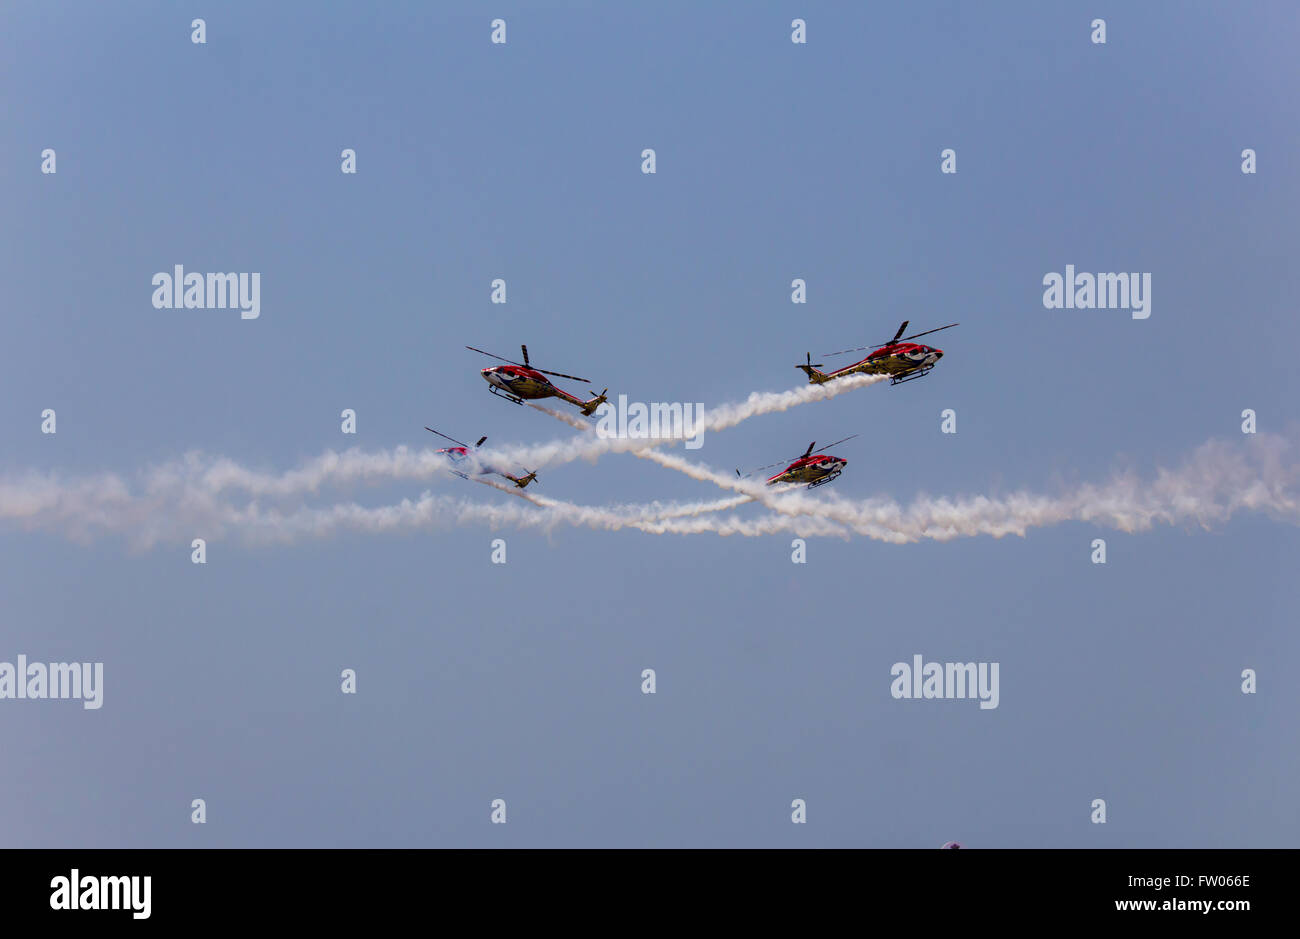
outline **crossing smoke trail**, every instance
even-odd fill
[[[265,529],[265,519],[289,517],[263,505],[262,500],[286,500],[334,487],[402,481],[428,482],[446,477],[447,461],[432,449],[397,448],[368,452],[355,448],[339,453],[331,450],[293,470],[277,473],[246,468],[227,458],[192,452],[177,460],[144,470],[132,483],[113,473],[70,480],[36,473],[0,479],[0,522],[11,522],[28,530],[55,529],[80,542],[101,534],[122,533],[139,547],[181,535],[182,519],[219,526],[257,525]],[[719,431],[749,418],[832,397],[882,380],[879,376],[853,376],[823,386],[810,385],[782,392],[754,392],[743,402],[724,405],[706,414],[700,428]],[[571,437],[538,446],[518,446],[495,453],[488,449],[478,457],[479,465],[512,461],[537,468],[583,458],[593,461],[603,453],[656,447],[668,441],[661,439],[605,439],[592,436],[576,443]],[[588,432],[592,426],[572,415],[535,405],[538,409]],[[242,510],[220,501],[233,492],[242,492],[254,500]],[[704,514],[688,507],[680,510],[686,515]]]
[[[369,507],[348,503],[289,511],[262,508],[254,504],[241,508],[226,506],[207,515],[206,522],[219,535],[231,530],[254,542],[288,543],[306,538],[322,538],[346,531],[375,534],[448,528],[455,525],[482,524],[497,528],[552,530],[563,525],[613,531],[628,528],[654,534],[699,534],[760,536],[789,530],[801,534],[849,537],[844,527],[821,519],[772,516],[755,519],[698,517],[747,500],[734,498],[690,505],[679,505],[662,512],[657,506],[627,506],[617,509],[575,505],[542,497],[487,479],[472,480],[517,497],[520,503],[482,504],[426,492],[417,500],[405,499],[395,505]],[[529,502],[538,508],[525,507],[520,502]]]
[[[0,517],[30,530],[56,530],[82,541],[104,533],[123,534],[137,547],[192,537],[200,526],[208,538],[232,532],[253,540],[288,541],[346,530],[377,533],[476,524],[547,529],[568,525],[607,530],[630,528],[656,534],[765,535],[783,531],[844,537],[854,534],[894,543],[928,539],[944,541],[963,536],[1023,534],[1029,529],[1069,521],[1088,522],[1129,532],[1146,530],[1157,524],[1210,526],[1242,512],[1258,512],[1291,524],[1300,524],[1300,467],[1284,459],[1291,447],[1284,438],[1263,435],[1236,445],[1213,441],[1199,447],[1185,463],[1145,481],[1130,473],[1056,497],[1021,492],[1004,497],[919,497],[906,506],[887,499],[851,500],[829,494],[812,495],[803,490],[777,492],[656,450],[649,459],[736,493],[726,499],[710,502],[602,507],[572,505],[486,480],[475,480],[520,497],[511,504],[475,504],[462,498],[424,493],[419,500],[374,508],[348,503],[316,508],[265,507],[257,499],[242,507],[224,503],[208,491],[158,490],[134,496],[117,477],[103,476],[68,482],[37,476],[0,482]],[[720,513],[751,498],[771,512],[754,519]]]
[[[369,452],[354,448],[342,452],[328,451],[292,470],[276,473],[247,468],[225,457],[211,457],[196,451],[144,471],[138,482],[147,497],[163,503],[169,499],[204,500],[237,490],[253,497],[276,499],[320,492],[328,487],[405,481],[426,482],[443,477],[449,465],[434,449],[399,447]],[[131,488],[125,479],[110,473],[62,484],[56,476],[29,476],[0,480],[0,519],[28,517],[35,514],[83,511],[95,514],[91,493],[98,493],[106,522],[114,509],[121,510]],[[571,437],[539,445],[519,445],[498,450],[489,447],[472,457],[471,465],[519,463],[535,468],[582,459],[594,460],[603,453],[652,447],[668,442],[664,439],[605,440],[594,436],[579,445]],[[803,387],[783,392],[754,392],[742,403],[724,405],[706,414],[702,429],[715,430],[729,428],[748,418],[831,397],[881,380],[878,376],[854,376],[827,385]],[[591,431],[594,426],[580,417],[529,402],[533,407],[580,430]]]
[[[565,524],[611,530],[629,527],[653,533],[757,536],[781,531],[849,537],[852,533],[888,542],[1026,533],[1027,529],[1074,520],[1136,532],[1159,524],[1208,526],[1242,512],[1257,512],[1300,525],[1299,467],[1283,462],[1290,445],[1284,438],[1262,434],[1235,445],[1212,441],[1199,447],[1177,470],[1161,470],[1145,484],[1132,472],[1055,497],[1023,492],[1003,497],[919,497],[906,505],[884,498],[853,500],[828,492],[768,488],[756,480],[741,480],[660,449],[670,438],[612,439],[597,436],[591,423],[535,403],[533,407],[585,432],[582,436],[485,455],[480,465],[509,459],[535,467],[624,450],[734,493],[712,502],[644,504],[602,507],[569,504],[477,478],[520,499],[512,505],[477,505],[460,498],[426,492],[418,500],[374,508],[348,502],[316,508],[278,504],[333,486],[444,478],[447,462],[432,450],[330,451],[284,474],[250,470],[229,460],[194,454],[143,472],[134,488],[118,475],[102,474],[71,480],[33,473],[0,479],[0,520],[27,530],[53,530],[82,542],[100,534],[120,534],[138,548],[193,535],[197,526],[213,536],[233,531],[254,539],[289,540],[345,529],[371,532],[468,524],[544,528]],[[751,417],[822,399],[882,380],[880,376],[855,376],[826,385],[750,395],[745,401],[706,412],[700,429],[725,429]],[[753,519],[721,514],[752,500],[771,512]],[[237,491],[252,499],[240,507],[226,500]]]
[[[1067,521],[1088,522],[1129,532],[1147,530],[1157,524],[1208,526],[1242,512],[1259,512],[1292,524],[1300,524],[1299,467],[1282,461],[1290,443],[1281,438],[1262,436],[1242,446],[1213,441],[1202,446],[1176,470],[1161,470],[1146,483],[1130,472],[1101,485],[1085,485],[1059,498],[1021,492],[997,499],[980,496],[952,498],[920,497],[906,506],[887,499],[854,500],[813,497],[804,490],[758,493],[762,484],[740,480],[661,452],[649,458],[737,492],[737,497],[751,498],[772,510],[770,514],[748,519],[709,510],[717,503],[697,503],[657,515],[662,507],[636,506],[606,508],[568,504],[486,480],[480,482],[519,497],[515,504],[481,505],[425,493],[419,500],[375,508],[349,504],[287,512],[234,511],[223,521],[252,538],[281,541],[326,535],[345,530],[379,533],[472,524],[550,530],[563,525],[609,530],[628,528],[654,534],[709,534],[753,537],[780,533],[848,537],[851,533],[894,543],[985,535],[1000,537]]]

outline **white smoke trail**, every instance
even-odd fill
[[[328,451],[296,469],[277,474],[250,470],[226,458],[209,458],[198,452],[187,453],[182,459],[153,468],[147,472],[146,487],[151,490],[163,490],[175,487],[191,487],[215,495],[228,490],[240,490],[257,497],[280,497],[317,492],[327,485],[345,485],[356,482],[375,483],[403,480],[429,480],[448,468],[447,458],[432,449],[412,450],[404,445],[388,450],[365,452],[355,447],[343,452]]]
[[[516,462],[526,467],[551,466],[582,459],[593,462],[605,453],[642,451],[671,443],[672,437],[606,437],[595,435],[595,425],[573,414],[528,401],[532,407],[585,432],[583,438],[557,440],[545,444],[508,447],[494,453],[494,459]],[[753,392],[744,401],[722,405],[705,411],[695,427],[696,433],[713,432],[733,427],[753,417],[785,411],[802,404],[829,399],[848,392],[883,381],[889,376],[857,374],[820,385],[808,385],[780,392]]]
[[[790,531],[803,535],[848,537],[847,528],[817,518],[792,518],[778,515],[749,519],[726,517],[645,517],[602,508],[574,505],[547,499],[487,480],[474,480],[541,507],[530,508],[517,503],[479,504],[424,492],[418,500],[405,499],[393,506],[367,507],[350,503],[285,512],[249,507],[240,511],[232,509],[220,519],[221,530],[235,529],[249,541],[286,543],[302,539],[327,537],[345,531],[380,534],[404,531],[440,529],[457,525],[484,524],[496,528],[552,530],[562,525],[612,531],[628,528],[654,534],[698,534],[758,536]]]
[[[709,431],[728,429],[752,417],[785,411],[801,404],[830,399],[847,392],[883,381],[890,376],[856,374],[820,385],[810,384],[779,392],[752,392],[743,402],[729,403],[705,411],[698,429]],[[573,412],[558,410],[534,401],[526,401],[528,405],[581,430],[592,430],[595,424]]]
[[[1158,523],[1172,525],[1195,524],[1206,528],[1244,511],[1259,512],[1293,524],[1300,524],[1299,466],[1284,464],[1282,456],[1291,446],[1283,437],[1261,435],[1238,446],[1212,440],[1200,446],[1182,466],[1174,470],[1159,469],[1153,482],[1145,484],[1132,472],[1117,476],[1104,485],[1082,485],[1075,492],[1056,497],[1021,492],[998,498],[976,496],[952,498],[920,496],[905,507],[890,499],[849,500],[834,493],[811,494],[805,489],[773,491],[761,483],[740,479],[662,451],[647,451],[636,454],[694,478],[749,496],[769,509],[784,515],[810,515],[839,523],[857,533],[882,541],[908,542],[926,539],[944,541],[963,536],[1023,534],[1029,529],[1071,521],[1089,522],[1127,532],[1148,530]]]
[[[811,384],[782,392],[752,392],[744,402],[725,405],[706,411],[702,430],[717,431],[732,427],[751,417],[785,411],[801,404],[830,399],[844,393],[886,380],[890,376],[855,374],[820,385]]]
[[[589,421],[570,413],[565,412],[531,401],[526,401],[528,405],[534,409],[546,414],[580,431],[587,432],[594,432],[594,425]]]
[[[585,507],[556,500],[538,493],[500,483],[495,480],[479,478],[475,481],[523,499],[543,508],[563,511],[602,512],[608,517],[630,522],[692,517],[723,511],[753,501],[753,496],[743,495],[710,501],[686,503],[673,503],[655,502],[643,504],[624,504],[609,508]]]
[[[807,535],[831,535],[847,538],[851,532],[839,524],[812,517],[801,518],[775,515],[744,520],[736,516],[705,517],[750,501],[750,497],[742,496],[729,499],[670,506],[654,503],[646,505],[623,505],[610,508],[577,505],[503,486],[486,480],[486,484],[532,503],[543,510],[528,517],[527,526],[551,529],[563,524],[608,530],[631,528],[654,534],[707,534],[757,536],[784,531]]]
[[[157,477],[149,476],[143,491],[134,493],[120,477],[104,475],[72,480],[29,474],[0,481],[0,522],[9,522],[26,531],[57,531],[78,542],[88,542],[101,535],[123,535],[136,550],[171,540],[186,543],[193,537],[218,538],[234,532],[255,541],[288,541],[341,529],[381,532],[398,529],[477,523],[504,526],[552,528],[563,523],[610,530],[628,527],[655,533],[690,533],[708,530],[708,526],[690,525],[689,519],[737,507],[751,500],[746,495],[700,502],[627,505],[609,509],[570,505],[486,478],[470,479],[533,503],[540,508],[526,509],[519,505],[476,505],[463,498],[423,494],[419,500],[372,508],[347,502],[322,508],[278,507],[255,499],[240,507],[225,501],[205,485],[203,474],[169,479],[164,486]],[[820,522],[814,526],[794,525],[787,521],[738,520],[717,526],[717,533],[753,534],[799,528],[812,533],[847,534],[841,526]],[[267,487],[276,496],[287,491],[278,485]]]

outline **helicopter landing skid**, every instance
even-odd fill
[[[489,385],[490,392],[495,395],[506,399],[520,405],[523,405],[523,400],[520,398],[500,390],[495,386]]]
[[[891,386],[921,378],[927,376],[934,366],[932,365],[905,374],[891,379]]]
[[[842,471],[837,470],[833,473],[809,484],[806,488],[811,489],[831,482],[840,476]]]

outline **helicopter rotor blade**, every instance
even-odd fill
[[[467,349],[481,353],[490,357],[495,358],[513,365],[519,366],[522,364],[474,347],[466,346]],[[521,366],[525,368],[529,366]]]
[[[824,354],[828,357],[853,352],[878,349],[902,341],[908,341],[928,334],[959,325],[959,323],[955,323],[903,337],[900,339],[902,328],[906,328],[907,322],[905,321],[898,334],[888,342],[875,345],[842,350],[832,353]]]
[[[888,342],[872,345],[841,350],[837,352],[824,354],[825,356],[830,357],[854,352],[879,349],[892,344],[895,340],[890,340]]]
[[[520,345],[524,355],[525,363],[520,363],[474,347],[466,346],[466,348],[510,364],[527,368],[549,375],[589,383],[587,379],[562,373],[538,369],[532,369],[527,351],[526,346]]]
[[[475,445],[475,448],[481,447],[484,442],[485,442],[487,438],[486,436],[481,436]]]
[[[889,342],[866,346],[851,348],[831,353],[825,353],[824,356],[831,357],[844,354],[881,348],[890,344]]]
[[[441,433],[426,426],[425,429],[464,448],[469,449],[469,446],[460,441]]]
[[[901,341],[906,341],[920,337],[928,334],[959,325],[959,323],[955,323],[942,327],[940,327],[915,334],[906,337]]]
[[[900,326],[892,340],[889,342],[897,342],[909,324],[910,320],[905,320]]]
[[[831,444],[812,452],[820,453],[830,449],[842,443],[859,436],[857,433],[848,437],[844,438]]]
[[[581,382],[590,383],[588,379],[556,372],[538,369],[533,370],[548,375],[569,379]]]

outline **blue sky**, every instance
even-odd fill
[[[765,463],[856,432],[836,494],[857,499],[1056,491],[1130,467],[1147,477],[1215,437],[1243,447],[1240,411],[1256,409],[1261,431],[1294,439],[1297,240],[1296,16],[1288,4],[788,4],[226,4],[210,7],[19,3],[0,12],[4,317],[0,476],[132,474],[195,450],[279,472],[334,448],[427,447],[425,423],[463,439],[542,443],[571,432],[546,416],[490,398],[469,344],[511,356],[526,341],[535,362],[640,400],[718,403],[798,386],[803,356],[886,340],[904,318],[920,329],[961,321],[934,341],[948,354],[930,377],[900,387],[874,386],[712,433],[692,456],[721,469]],[[1132,535],[1073,521],[1010,537],[904,544],[812,537],[806,565],[791,564],[791,534],[754,538],[465,526],[263,545],[212,537],[206,566],[190,564],[189,536],[138,551],[120,534],[78,543],[57,527],[0,525],[0,660],[103,661],[106,704],[0,701],[0,743],[8,763],[0,821],[9,846],[718,846],[1240,847],[1294,844],[1296,821],[1296,527],[1249,512],[1211,529],[1161,526]],[[715,498],[717,489],[623,454],[541,470],[542,494],[583,505]],[[1001,662],[1001,705],[891,699],[889,666],[919,653],[929,660]],[[193,271],[260,271],[263,314],[152,308],[150,277],[179,263]],[[1152,314],[1043,308],[1042,277],[1066,267],[1152,273]],[[376,506],[435,489],[485,503],[511,497],[455,480],[358,486],[343,496]],[[1240,694],[1241,669],[1259,670],[1259,694]],[[207,45],[189,42],[191,17],[207,18]],[[340,669],[357,670],[358,694],[339,694]],[[341,409],[357,410],[358,436],[339,433]],[[808,800],[808,825],[790,824],[791,799]],[[507,799],[509,824],[489,824],[492,799]],[[508,280],[509,304],[488,302],[494,277]],[[792,18],[808,20],[808,44],[789,42]],[[342,148],[357,150],[358,174],[339,173]],[[1107,538],[1108,564],[1089,563],[1094,537]],[[507,19],[508,43],[489,43],[492,18]],[[58,434],[40,434],[42,409],[58,410]],[[208,824],[190,824],[191,799],[207,800]],[[1089,823],[1092,799],[1107,799],[1108,823]],[[57,150],[58,174],[39,173],[43,148]],[[658,693],[640,694],[641,669],[656,669]],[[1107,18],[1107,44],[1088,41],[1095,16]],[[794,277],[808,281],[808,304],[790,304]],[[508,541],[508,564],[489,563],[495,537]],[[957,150],[958,173],[938,172],[945,147]],[[643,148],[657,150],[657,174],[639,172]],[[1259,173],[1239,172],[1245,147],[1257,150]],[[958,434],[939,433],[944,408],[958,413]]]

